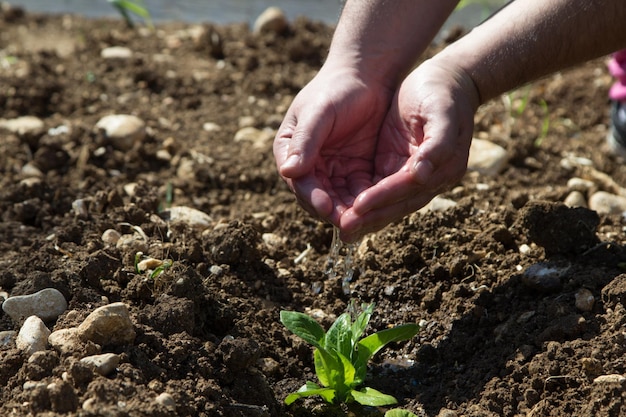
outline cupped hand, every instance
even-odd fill
[[[355,71],[349,69],[323,67],[318,74],[294,99],[277,133],[274,143],[274,153],[279,173],[294,193],[302,206],[314,216],[338,226],[342,214],[352,206],[357,195],[373,185],[375,153],[377,136],[394,93],[381,85],[366,81]]]
[[[474,126],[473,117],[480,100],[477,90],[469,75],[451,65],[437,63],[435,58],[422,64],[404,80],[394,98],[390,109],[383,123],[374,153],[372,185],[361,191],[354,201],[352,207],[348,207],[340,217],[340,237],[347,242],[354,241],[366,234],[375,231],[423,207],[435,196],[458,181],[466,171],[470,145]]]

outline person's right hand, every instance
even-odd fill
[[[325,65],[311,82],[301,90],[292,103],[277,133],[274,143],[274,153],[279,173],[294,193],[302,206],[314,216],[338,226],[342,214],[351,207],[357,195],[372,186],[377,136],[390,104],[393,92],[379,83],[366,79],[356,70],[346,67],[333,67]]]
[[[404,80],[398,90],[379,133],[374,164],[373,186],[363,191],[341,218],[340,225],[341,239],[351,242],[368,233],[381,229],[388,224],[423,207],[435,196],[456,183],[465,173],[473,130],[473,116],[480,103],[479,93],[470,76],[453,60],[440,62],[435,58],[423,63]]]

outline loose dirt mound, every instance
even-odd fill
[[[70,307],[47,327],[54,331],[78,326],[95,308],[119,301],[128,305],[136,334],[133,344],[86,345],[82,351],[62,352],[50,347],[30,360],[11,339],[0,348],[0,414],[8,416],[42,415],[171,416],[288,416],[381,415],[382,410],[325,406],[315,398],[284,407],[282,400],[307,380],[315,380],[311,348],[288,333],[277,320],[281,309],[317,312],[326,327],[352,298],[377,304],[370,331],[405,322],[420,322],[424,328],[414,340],[388,348],[373,362],[368,385],[399,398],[401,406],[421,416],[555,416],[626,415],[625,323],[626,280],[621,271],[624,221],[620,215],[597,215],[585,209],[566,209],[560,204],[572,189],[567,184],[572,177],[592,179],[594,189],[616,192],[616,184],[626,184],[624,164],[604,151],[610,79],[601,60],[549,78],[483,107],[477,116],[476,136],[501,144],[511,156],[506,169],[494,178],[469,173],[446,197],[458,203],[454,208],[413,215],[365,240],[358,253],[350,295],[323,273],[333,230],[304,214],[276,174],[270,142],[291,99],[321,66],[333,30],[308,20],[293,21],[287,34],[254,36],[245,25],[159,26],[155,31],[127,29],[122,22],[12,13],[0,15],[0,106],[3,120],[36,115],[45,125],[38,133],[0,133],[0,290],[13,297],[52,287],[62,292]],[[147,136],[127,150],[112,145],[93,126],[108,114],[134,114],[147,123]],[[121,360],[114,370],[103,377],[78,360],[90,352],[115,353]],[[209,225],[193,225],[166,219],[169,206],[189,206],[210,215]],[[161,275],[135,272],[135,256],[139,253],[173,263]],[[131,58],[104,59],[100,51],[111,46],[129,47]],[[22,323],[0,312],[0,331],[19,330]],[[101,239],[107,228],[126,235],[124,244],[110,244]],[[591,293],[594,303],[576,304],[576,295]],[[296,265],[293,260],[308,249],[306,256]]]

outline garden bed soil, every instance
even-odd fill
[[[49,347],[35,364],[11,342],[0,349],[0,414],[4,416],[302,416],[381,415],[384,409],[324,405],[318,397],[284,406],[283,399],[307,380],[315,380],[311,347],[291,335],[278,320],[282,308],[312,313],[326,326],[354,300],[377,303],[369,332],[408,322],[420,323],[423,329],[412,341],[389,345],[372,363],[367,384],[398,399],[400,406],[420,416],[626,416],[625,373],[626,275],[622,275],[625,220],[619,215],[601,215],[562,207],[571,177],[591,178],[601,190],[610,182],[598,182],[599,173],[626,185],[624,162],[605,151],[610,79],[602,59],[556,74],[481,107],[476,117],[476,137],[490,140],[509,151],[509,164],[493,178],[470,173],[444,196],[458,203],[454,208],[412,215],[365,239],[354,261],[357,269],[347,296],[339,281],[323,274],[333,230],[304,213],[276,173],[271,140],[289,103],[323,63],[333,28],[305,19],[294,20],[285,34],[254,35],[246,24],[210,25],[161,24],[155,30],[127,28],[123,21],[21,13],[5,8],[0,16],[0,117],[37,116],[46,126],[39,136],[0,133],[0,290],[13,297],[52,287],[62,292],[70,307],[48,326],[51,331],[76,326],[97,307],[120,301],[128,306],[136,333],[133,344],[101,346],[101,352],[118,354],[122,362],[107,376],[76,371],[80,354],[62,354]],[[146,122],[149,135],[130,149],[116,149],[93,129],[98,120],[109,114],[134,114]],[[187,205],[211,216],[210,225],[196,226],[163,220],[164,208]],[[155,278],[135,272],[134,259],[139,250],[157,259],[172,259],[174,265]],[[101,240],[107,228],[131,235],[140,227],[147,238],[119,248]],[[565,268],[561,276],[526,279],[525,270],[542,261]],[[130,47],[132,58],[103,59],[100,50],[113,46]],[[0,311],[0,331],[19,330],[21,324]],[[585,288],[593,295],[594,306],[576,307],[576,294]],[[233,140],[242,127],[257,127],[247,139]],[[175,403],[155,399],[168,392]]]

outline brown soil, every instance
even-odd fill
[[[477,116],[476,134],[504,146],[512,155],[508,166],[496,179],[469,174],[446,196],[459,203],[454,209],[411,216],[370,237],[359,253],[351,295],[343,295],[340,281],[327,279],[323,272],[333,230],[302,211],[275,171],[270,140],[233,142],[241,123],[275,130],[292,98],[321,66],[333,29],[305,19],[293,22],[287,34],[254,36],[245,25],[212,26],[221,42],[193,41],[183,24],[160,25],[155,32],[128,29],[122,22],[4,12],[0,19],[0,103],[3,119],[27,115],[42,117],[47,129],[68,126],[69,133],[45,132],[38,137],[22,138],[3,132],[0,141],[0,289],[14,296],[54,286],[66,296],[70,309],[48,327],[55,330],[78,325],[94,308],[120,300],[129,306],[137,334],[132,346],[103,346],[101,351],[121,354],[122,361],[112,376],[97,376],[76,366],[76,358],[49,350],[45,360],[34,364],[12,345],[0,349],[0,414],[6,416],[46,415],[165,416],[291,416],[380,415],[384,410],[325,405],[316,397],[285,407],[281,401],[308,379],[315,380],[311,348],[285,330],[278,320],[280,309],[323,312],[325,327],[354,299],[377,304],[369,332],[406,322],[422,322],[422,331],[411,341],[390,346],[373,360],[368,385],[399,398],[400,406],[422,416],[626,416],[625,382],[593,383],[598,375],[625,374],[626,277],[618,267],[624,260],[624,219],[616,215],[598,217],[586,210],[568,210],[553,202],[564,201],[568,178],[589,176],[589,168],[561,162],[572,155],[588,158],[596,170],[625,185],[624,164],[604,151],[608,108],[606,93],[611,81],[602,59],[540,81],[511,95],[512,110],[498,100],[483,107]],[[92,128],[102,116],[115,113],[135,114],[147,122],[150,134],[140,145],[125,153],[105,144]],[[136,247],[115,248],[101,241],[106,228],[131,233],[126,223],[141,227],[149,238],[143,252],[160,259],[171,258],[175,264],[155,281],[133,271]],[[168,204],[190,206],[209,214],[216,224],[201,229],[159,220],[160,209]],[[524,279],[524,269],[542,260],[570,266],[566,274],[545,283]],[[112,62],[99,57],[102,47],[127,45],[134,53],[132,60]],[[590,312],[575,307],[575,294],[584,287],[596,298]],[[39,181],[25,180],[21,168],[30,161],[44,173]],[[175,409],[158,404],[154,399],[164,391],[174,396]],[[0,312],[0,330],[18,330],[20,325]],[[47,389],[23,389],[26,381],[57,382]],[[78,215],[71,205],[82,198],[88,212]],[[301,263],[293,261],[309,244],[312,248]],[[262,237],[268,232],[280,238],[268,245]],[[222,130],[204,130],[206,122],[218,123]],[[95,399],[97,407],[81,408],[86,399]],[[551,124],[547,136],[541,133],[546,116]],[[130,195],[126,184],[138,184]],[[62,383],[65,371],[73,377]]]

